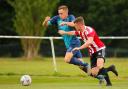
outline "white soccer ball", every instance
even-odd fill
[[[32,80],[30,76],[28,75],[23,75],[22,77],[21,75],[20,81],[23,86],[29,86],[31,84]]]

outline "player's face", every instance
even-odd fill
[[[78,31],[80,31],[80,25],[77,23],[75,23],[75,29]]]
[[[66,19],[68,15],[68,11],[66,10],[61,9],[57,11],[59,12],[58,13],[61,19]]]
[[[78,23],[75,23],[75,29],[78,31],[83,31],[84,27],[84,24],[80,22],[76,22]]]

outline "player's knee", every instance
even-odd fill
[[[99,70],[99,68],[97,67],[95,67],[91,69],[91,75],[96,76],[98,74]]]
[[[103,58],[99,58],[97,61],[97,66],[99,69],[103,68],[104,64],[104,59]]]
[[[67,52],[65,56],[64,60],[66,63],[70,63],[70,61],[73,56],[74,55],[70,52]]]
[[[98,68],[101,69],[103,68],[103,65],[97,65]]]
[[[102,69],[104,65],[104,63],[99,63],[101,64],[97,64],[97,68]]]
[[[66,58],[63,60],[67,63],[71,63],[70,62],[71,59]]]

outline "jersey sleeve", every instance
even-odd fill
[[[79,32],[77,31],[75,31],[75,35],[79,35]]]
[[[74,15],[70,15],[70,22],[73,22],[75,20],[75,16]]]
[[[95,32],[92,28],[91,32],[90,30],[87,36],[90,37],[94,37],[95,36]]]
[[[58,16],[55,16],[48,21],[48,25],[57,25],[57,22]]]

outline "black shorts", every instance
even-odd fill
[[[105,49],[102,49],[96,52],[91,55],[91,61],[90,59],[91,64],[91,68],[98,66],[97,65],[97,59],[99,58],[103,58],[105,63]]]

